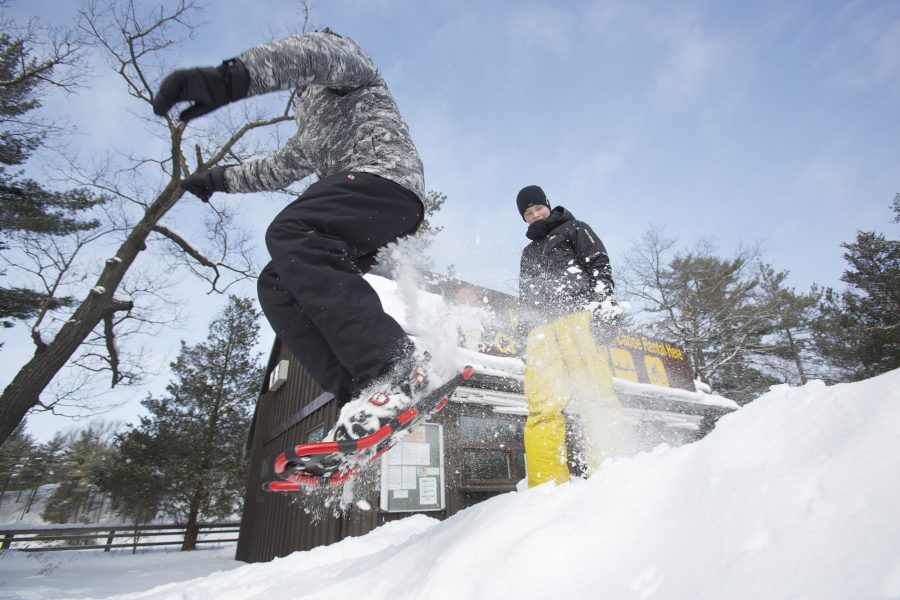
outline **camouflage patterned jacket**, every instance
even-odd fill
[[[320,178],[346,170],[366,172],[387,178],[409,189],[421,199],[425,199],[423,165],[394,99],[371,59],[354,41],[325,29],[320,32],[300,34],[249,49],[238,56],[250,74],[249,96],[282,90],[297,90],[294,105],[298,131],[284,146],[267,158],[228,168],[224,176],[230,192],[248,192],[280,189],[313,173]]]

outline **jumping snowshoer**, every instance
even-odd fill
[[[362,275],[374,265],[377,251],[398,238],[416,232],[424,217],[424,179],[422,163],[398,107],[370,57],[353,40],[327,30],[300,34],[252,48],[218,66],[177,70],[166,77],[153,99],[154,113],[165,116],[179,101],[192,103],[179,117],[184,122],[246,97],[291,89],[298,131],[282,148],[264,159],[192,173],[182,181],[182,187],[206,202],[214,192],[252,192],[281,189],[314,173],[319,179],[282,211],[270,225],[264,238],[272,259],[259,275],[258,292],[262,309],[278,337],[324,390],[332,392],[343,407],[338,423],[328,435],[329,439],[357,438],[371,433],[438,382],[429,381],[427,360],[393,318],[386,314],[376,293]]]
[[[579,469],[586,475],[602,458],[621,452],[621,405],[614,392],[606,347],[597,343],[596,333],[616,312],[612,296],[614,285],[608,256],[604,245],[592,229],[561,206],[552,209],[542,189],[534,185],[522,189],[516,198],[520,215],[529,224],[526,235],[532,242],[523,249],[520,269],[519,294],[523,317],[530,330],[527,340],[525,380],[525,394],[529,410],[524,431],[528,485],[533,486],[549,481],[564,482],[570,478],[566,437],[566,411],[573,400],[579,417],[578,440]]]

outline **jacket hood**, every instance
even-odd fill
[[[574,220],[574,216],[562,206],[557,206],[551,210],[551,214],[545,219],[535,222],[528,227],[526,234],[528,238],[534,241],[542,239],[559,226],[568,222]]]

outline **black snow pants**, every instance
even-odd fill
[[[399,184],[372,174],[350,171],[328,176],[315,183],[276,217],[267,230],[265,241],[272,259],[259,275],[258,292],[263,311],[278,337],[323,389],[333,393],[341,405],[349,400],[353,387],[385,372],[396,359],[412,351],[412,342],[396,321],[384,311],[378,296],[362,275],[374,266],[376,252],[394,239],[416,232],[424,216],[424,206],[416,195]]]

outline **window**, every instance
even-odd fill
[[[501,450],[485,450],[469,449],[464,451],[464,471],[468,478],[478,480],[501,479],[512,479],[512,474],[508,452]]]
[[[320,424],[309,431],[307,435],[306,443],[311,443],[318,442],[322,440],[324,436],[324,424]]]
[[[523,432],[524,422],[517,419],[487,418],[483,417],[463,416],[460,418],[461,440],[465,443],[496,444],[521,444],[523,439]]]
[[[492,488],[509,488],[525,476],[524,458],[523,433],[524,420],[514,417],[484,416],[467,416],[460,416],[460,424],[461,483],[463,487],[483,489]]]

